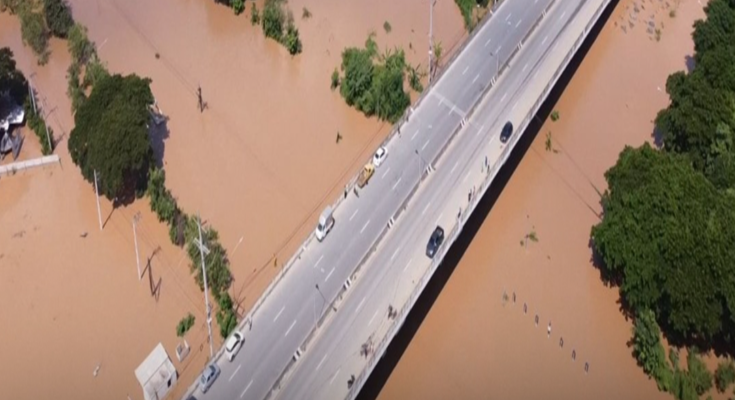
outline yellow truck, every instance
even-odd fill
[[[359,188],[363,188],[368,182],[374,173],[375,171],[375,166],[371,163],[367,163],[364,167],[359,176],[358,179],[357,183]]]

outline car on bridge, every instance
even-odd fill
[[[512,124],[509,120],[503,127],[500,135],[500,139],[501,143],[506,143],[511,136],[513,132],[513,126]]]
[[[433,258],[439,248],[443,242],[444,238],[444,231],[441,226],[437,226],[433,232],[431,236],[427,245],[426,252],[427,257]]]

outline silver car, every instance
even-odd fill
[[[215,364],[211,364],[206,367],[204,371],[201,375],[199,381],[200,388],[202,393],[206,393],[212,385],[219,375],[221,371],[219,367]]]

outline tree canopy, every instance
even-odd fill
[[[621,294],[633,310],[652,309],[668,331],[680,337],[709,340],[729,335],[735,327],[735,245],[735,198],[719,191],[704,175],[693,168],[686,157],[657,151],[647,144],[638,149],[626,148],[621,154],[617,164],[606,173],[609,188],[603,196],[604,220],[591,231],[595,247],[604,262],[603,271],[610,280],[620,283]]]
[[[51,34],[60,38],[66,38],[69,31],[74,24],[74,21],[72,16],[70,7],[66,1],[67,0],[43,0],[43,5],[46,21]]]
[[[79,167],[85,179],[94,183],[94,169],[98,174],[99,191],[108,198],[123,200],[145,187],[147,176],[153,157],[153,153],[148,134],[149,111],[148,106],[153,103],[153,97],[149,86],[151,81],[134,75],[112,75],[106,76],[96,83],[88,99],[80,106],[75,115],[75,127],[71,132],[68,144],[73,162]]]
[[[27,82],[22,72],[17,69],[12,50],[6,47],[0,48],[0,91],[8,90],[10,95],[18,105],[23,105],[27,96],[28,91],[27,86]]]
[[[369,35],[364,48],[347,48],[343,51],[341,69],[345,74],[341,80],[337,79],[340,85],[340,92],[347,104],[354,107],[368,116],[377,115],[380,119],[396,122],[410,104],[410,97],[404,89],[405,72],[407,67],[403,50],[389,51],[382,55],[378,54],[377,45],[373,39],[373,35]]]

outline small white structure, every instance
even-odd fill
[[[139,367],[135,370],[135,374],[143,390],[145,400],[159,400],[165,398],[170,389],[176,384],[178,376],[177,372],[174,366],[161,343],[159,343]]]

